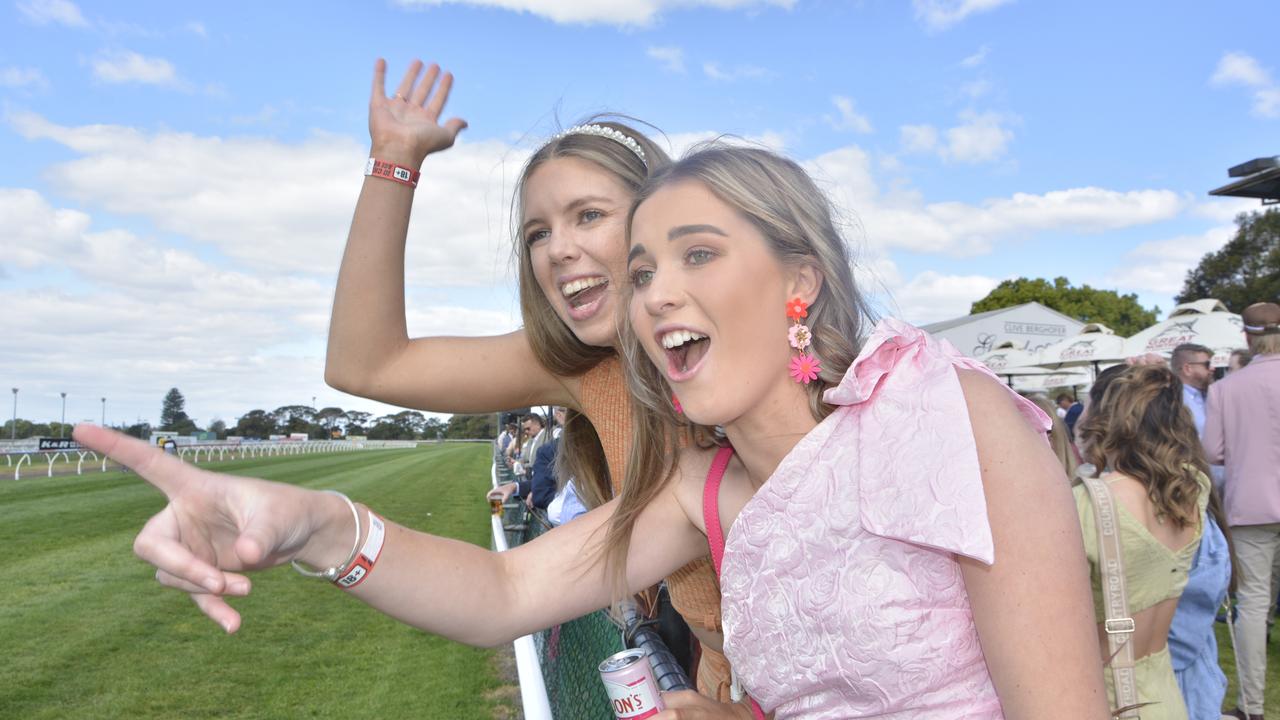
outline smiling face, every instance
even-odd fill
[[[647,355],[676,394],[687,418],[705,425],[728,425],[755,408],[766,411],[777,403],[807,403],[803,388],[790,380],[787,371],[792,351],[787,341],[789,322],[785,310],[786,302],[797,295],[811,303],[818,287],[812,269],[786,266],[777,259],[764,235],[747,219],[713,194],[704,184],[684,180],[659,189],[636,210],[633,220],[628,271],[634,289],[628,310],[630,322]]]
[[[616,345],[617,336],[614,311],[625,264],[625,221],[633,195],[614,175],[590,162],[570,156],[546,160],[525,181],[522,205],[521,242],[526,242],[535,280],[556,314],[583,343],[600,347]]]

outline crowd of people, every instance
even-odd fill
[[[1231,717],[1250,719],[1263,717],[1268,629],[1273,617],[1280,578],[1280,506],[1274,469],[1280,461],[1280,365],[1269,365],[1280,357],[1280,306],[1263,301],[1245,309],[1242,319],[1249,348],[1235,350],[1217,383],[1211,348],[1190,342],[1176,347],[1167,361],[1157,355],[1135,358],[1100,373],[1089,389],[1086,405],[1065,392],[1054,398],[1058,416],[1048,437],[1068,477],[1102,477],[1119,506],[1117,547],[1133,630],[1126,632],[1107,631],[1105,558],[1101,556],[1095,502],[1084,482],[1074,488],[1092,575],[1101,644],[1113,667],[1127,662],[1143,718],[1185,717],[1219,719],[1229,681],[1220,666],[1214,623],[1227,620],[1223,605],[1229,594],[1238,598],[1238,622],[1233,630],[1241,691]],[[1133,658],[1117,661],[1112,637],[1131,638]],[[1045,395],[1031,396],[1043,409],[1049,402]],[[1241,372],[1256,357],[1253,371]],[[1115,682],[1107,678],[1113,699]],[[1180,695],[1186,714],[1177,708]]]
[[[549,506],[569,488],[586,513],[504,554],[409,529],[342,495],[199,470],[105,429],[81,425],[75,437],[132,468],[167,495],[169,505],[140,532],[134,547],[164,585],[190,593],[199,609],[231,633],[242,620],[227,600],[251,591],[247,571],[292,562],[399,620],[464,643],[492,645],[577,617],[664,581],[697,641],[697,691],[669,693],[661,717],[887,718],[1182,718],[1195,706],[1188,678],[1201,678],[1203,610],[1212,611],[1230,554],[1208,540],[1216,508],[1207,462],[1224,464],[1225,511],[1216,527],[1233,531],[1239,560],[1242,676],[1247,635],[1268,609],[1249,581],[1280,544],[1274,436],[1255,429],[1262,402],[1274,418],[1280,307],[1263,303],[1244,312],[1256,357],[1207,393],[1202,447],[1181,377],[1199,377],[1197,356],[1103,372],[1086,407],[1043,408],[1011,391],[983,366],[904,321],[873,318],[854,279],[850,257],[826,197],[799,164],[771,151],[725,142],[706,143],[675,161],[633,125],[597,118],[559,133],[534,152],[517,181],[514,226],[523,329],[504,336],[408,338],[404,303],[404,251],[414,185],[426,156],[450,148],[465,122],[441,119],[453,77],[414,62],[390,97],[379,60],[370,104],[371,168],[356,207],[331,318],[326,381],[338,389],[394,404],[439,412],[490,412],[530,405],[557,405],[553,420],[529,412],[504,428],[497,450],[518,479],[499,492]],[[1103,577],[1110,545],[1118,545],[1130,594],[1117,615]],[[1242,718],[1262,714],[1258,682],[1243,681]],[[1187,601],[1187,654],[1173,643]],[[1119,523],[1098,522],[1118,506]]]

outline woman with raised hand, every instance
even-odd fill
[[[1117,504],[1115,543],[1123,568],[1124,599],[1131,623],[1113,621],[1108,634],[1108,601],[1117,602],[1103,588],[1119,586],[1105,577],[1106,558],[1100,554],[1098,511],[1085,484],[1075,487],[1076,502],[1091,570],[1098,635],[1104,659],[1113,655],[1117,645],[1107,646],[1112,635],[1131,650],[1132,662],[1112,660],[1105,677],[1113,708],[1138,704],[1143,720],[1184,720],[1190,716],[1170,658],[1169,633],[1193,564],[1199,552],[1211,497],[1208,468],[1192,418],[1183,402],[1181,381],[1164,363],[1109,367],[1091,389],[1090,404],[1078,429],[1084,458],[1099,470],[1104,490]],[[1225,594],[1230,568],[1225,539],[1218,533],[1212,537],[1221,544],[1220,559],[1202,592],[1205,596],[1199,636],[1212,629],[1212,613]],[[1135,689],[1134,698],[1116,698],[1115,667],[1132,678],[1121,680]],[[1211,703],[1200,702],[1200,695],[1210,694],[1208,687],[1189,687],[1203,718]],[[1220,683],[1214,714],[1219,711],[1226,679],[1200,677],[1198,683]],[[1190,652],[1186,645],[1196,637],[1181,638],[1183,656],[1204,654],[1202,647]]]
[[[429,155],[450,149],[466,123],[457,117],[440,122],[453,82],[452,74],[413,61],[390,98],[385,92],[385,61],[376,61],[370,105],[371,165],[387,169],[367,177],[358,201],[340,271],[331,320],[325,379],[335,389],[398,406],[444,413],[485,413],[532,405],[558,405],[570,409],[558,458],[563,477],[573,477],[580,498],[592,508],[615,496],[624,475],[630,440],[630,403],[617,354],[616,314],[625,277],[625,221],[635,193],[650,172],[670,163],[664,150],[625,123],[596,118],[560,133],[541,146],[526,163],[515,184],[515,248],[523,328],[503,336],[408,338],[404,291],[406,237],[417,176]],[[713,696],[723,696],[731,673],[720,652],[718,589],[708,559],[701,558],[667,578],[673,606],[687,620],[703,647],[697,675],[698,686]],[[409,182],[394,181],[397,166]]]
[[[503,554],[399,527],[335,495],[197,470],[111,431],[81,426],[76,439],[125,463],[166,492],[170,504],[138,535],[137,553],[157,566],[160,582],[192,592],[202,610],[230,631],[241,621],[224,597],[249,590],[244,570],[295,560],[319,570],[365,602],[409,623],[463,642],[492,645],[580,615],[654,582],[710,549],[722,565],[726,641],[740,684],[758,705],[717,703],[691,692],[666,694],[660,719],[761,716],[766,709],[779,718],[1032,718],[1096,720],[1107,716],[1080,533],[1067,485],[1042,436],[1046,419],[977,364],[902,322],[884,321],[863,339],[863,306],[826,200],[798,165],[765,151],[717,146],[701,151],[649,179],[632,214],[629,265],[633,284],[623,344],[639,397],[633,451],[621,497],[530,543]],[[718,427],[713,445],[679,448],[669,427],[677,402],[691,424]]]

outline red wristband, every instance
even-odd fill
[[[394,181],[411,187],[416,188],[420,176],[420,172],[407,167],[369,157],[365,170],[365,175],[378,177]]]
[[[385,526],[383,520],[371,511],[368,511],[369,531],[364,544],[354,562],[342,571],[339,577],[332,582],[340,587],[349,590],[361,583],[371,572],[380,555],[385,540]]]

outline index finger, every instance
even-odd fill
[[[372,89],[372,99],[386,99],[385,88],[386,61],[382,58],[378,58],[375,64]]]
[[[132,470],[170,497],[182,486],[182,475],[192,472],[192,468],[181,461],[146,443],[118,432],[90,424],[78,424],[73,431],[73,438],[82,445],[103,454]]]

